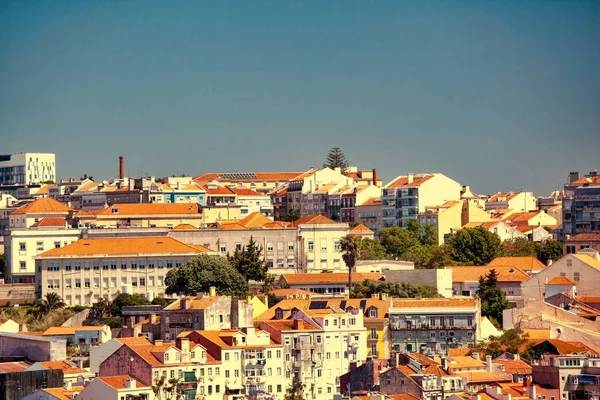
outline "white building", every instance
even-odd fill
[[[98,377],[89,383],[77,396],[77,400],[94,400],[98,399],[109,400],[138,399],[154,399],[155,397],[152,386],[147,386],[131,377],[127,375],[123,376],[104,376]]]
[[[506,209],[512,210],[516,212],[524,212],[535,211],[537,208],[537,200],[532,192],[512,192],[504,193],[500,192],[489,197],[485,205],[486,211]]]
[[[22,152],[9,155],[0,155],[0,184],[9,185],[38,183],[48,181],[56,181],[55,153],[24,153]]]
[[[237,194],[237,205],[241,206],[241,216],[244,217],[254,213],[259,213],[268,216],[273,216],[273,206],[271,197],[267,194],[259,193],[254,190],[241,187],[236,188],[230,188]]]

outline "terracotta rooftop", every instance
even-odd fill
[[[171,229],[174,230],[197,230],[200,229],[190,224],[180,224]]]
[[[330,219],[320,215],[313,215],[311,216],[306,216],[302,217],[291,224],[292,227],[298,227],[299,225],[306,224],[332,224],[336,223],[336,222]]]
[[[544,339],[539,341],[534,345],[537,346],[545,342],[549,343],[553,347],[554,347],[558,354],[562,355],[566,355],[576,353],[585,353],[598,354],[597,352],[589,347],[583,343],[579,342],[571,342],[563,341],[559,339]]]
[[[412,187],[417,187],[433,177],[435,175],[429,174],[422,174],[417,175],[413,175],[413,181],[410,183],[408,183],[408,176],[400,176],[386,186],[386,188]]]
[[[581,233],[574,236],[569,239],[566,239],[566,242],[573,241],[600,241],[600,233]]]
[[[450,266],[445,268],[452,270],[452,282],[477,282],[480,277],[485,277],[493,268],[498,274],[498,282],[522,282],[527,281],[530,277],[529,275],[517,267],[507,266],[499,266],[495,267],[487,266]]]
[[[504,382],[508,382],[513,381],[511,377],[500,374],[484,371],[459,371],[454,373],[454,375],[467,378],[469,383],[489,383]]]
[[[532,374],[532,367],[528,364],[521,360],[493,360],[493,364],[499,364],[503,366],[505,372],[513,375],[518,374]]]
[[[127,388],[126,383],[129,380],[136,380],[128,375],[123,375],[121,376],[100,376],[96,379],[100,379],[100,380],[113,388],[118,390]],[[136,381],[136,388],[145,387],[141,382]]]
[[[571,185],[575,185],[592,184],[600,183],[600,177],[583,177],[571,183]]]
[[[254,190],[246,188],[232,188],[233,191],[239,196],[267,196]]]
[[[360,224],[358,225],[352,229],[350,231],[351,234],[370,234],[375,233],[363,224]]]
[[[498,266],[502,265],[507,266],[514,266],[524,271],[534,270],[538,271],[546,268],[546,265],[541,262],[535,257],[498,257],[493,260],[487,265],[488,267],[493,266]]]
[[[247,216],[238,222],[239,224],[245,227],[250,229],[255,228],[259,228],[267,224],[273,223],[273,220],[260,213],[256,212]]]
[[[363,203],[363,204],[357,206],[379,206],[383,203],[382,202],[381,198],[370,198]]]
[[[72,386],[71,390],[68,390],[62,387],[58,388],[51,388],[39,389],[47,393],[55,398],[59,400],[75,400],[75,393],[80,393],[84,388],[84,386]]]
[[[219,229],[226,230],[244,230],[249,229],[244,226],[236,222],[234,223],[221,223],[223,224],[219,225]]]
[[[508,193],[498,193],[493,195],[489,197],[488,202],[494,202],[507,201],[512,199],[521,193],[519,192],[510,192]]]
[[[184,214],[191,215],[200,213],[199,212],[197,203],[130,203],[132,204],[125,203],[123,204],[115,204],[100,211],[97,215],[113,215],[116,217],[120,218],[124,215],[179,215]]]
[[[46,369],[55,369],[62,370],[65,375],[70,375],[85,374],[89,372],[71,365],[64,361],[48,361],[46,362],[37,362],[36,364],[45,368]]]
[[[231,196],[235,196],[235,192],[231,189],[227,187],[221,186],[219,186],[205,185],[204,188],[208,196],[209,195],[220,195]]]
[[[292,295],[295,296],[300,295],[315,296],[315,293],[308,291],[300,289],[294,288],[284,288],[282,289],[277,289],[270,292],[270,294],[274,295],[276,297],[284,297]]]
[[[192,246],[179,241],[170,237],[121,237],[119,238],[103,238],[81,239],[64,247],[51,249],[39,255],[38,257],[47,258],[98,255],[116,255],[163,254],[168,253],[196,255],[202,253],[214,253],[213,251],[202,246],[196,245]]]
[[[311,323],[306,321],[302,324],[298,326],[298,329],[294,328],[294,324],[293,320],[270,320],[264,321],[262,323],[270,326],[274,329],[278,331],[297,330],[322,330],[318,325],[314,325]]]
[[[559,277],[555,277],[550,280],[545,284],[547,285],[575,285],[575,282],[572,281],[566,277],[560,276]]]
[[[65,227],[66,222],[66,218],[44,218],[39,221],[30,226],[32,227]]]
[[[477,299],[473,298],[427,298],[425,299],[393,299],[392,307],[405,308],[432,307],[446,308],[451,307],[476,307],[477,303]]]
[[[49,328],[43,332],[43,336],[60,336],[64,335],[68,336],[73,335],[78,331],[102,331],[104,326],[54,326]]]
[[[340,284],[348,282],[348,273],[297,273],[295,274],[282,274],[282,277],[288,285],[295,285],[310,284],[314,285],[325,284]],[[380,273],[362,273],[352,272],[352,283],[361,282],[368,279],[371,280],[382,280],[384,276]]]
[[[21,372],[29,368],[31,365],[25,362],[1,362],[0,365],[0,374],[6,373]]]
[[[62,203],[55,200],[51,198],[40,198],[20,207],[11,213],[10,215],[35,214],[51,214],[55,213],[60,214],[65,214],[69,212],[72,208],[67,206]]]
[[[186,299],[191,301],[190,309],[197,310],[203,310],[207,308],[212,305],[220,299],[221,299],[221,296],[209,296],[199,299],[195,296],[188,296],[178,300],[173,302],[164,308],[165,311],[181,310],[182,302],[183,299]]]

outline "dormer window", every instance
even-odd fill
[[[168,353],[164,353],[164,358],[165,362],[168,361],[169,361],[169,355]]]
[[[180,354],[181,353],[177,352],[175,354],[175,360],[178,361],[180,360]]]
[[[283,310],[279,309],[277,309],[275,313],[275,318],[278,319],[283,319],[284,317],[284,315]]]
[[[368,314],[369,318],[377,318],[378,315],[377,310],[376,308],[370,308]]]

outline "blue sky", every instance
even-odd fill
[[[526,188],[544,195],[564,182],[569,171],[600,168],[600,1],[274,1],[4,1],[0,4],[0,152],[32,151],[55,152],[60,178],[90,174],[97,179],[117,176],[118,155],[124,155],[129,176],[185,174],[193,175],[213,171],[244,171],[301,170],[321,165],[329,148],[340,145],[351,162],[364,169],[376,167],[387,182],[399,174],[439,171],[481,193]]]

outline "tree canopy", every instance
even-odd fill
[[[200,292],[208,292],[211,286],[215,286],[218,293],[222,295],[239,296],[245,296],[248,292],[248,284],[245,277],[241,274],[228,262],[226,257],[202,254],[191,259],[185,264],[179,268],[171,269],[167,274],[165,280],[167,294],[194,295]]]
[[[331,149],[328,154],[325,162],[323,165],[323,167],[332,169],[339,168],[341,169],[342,173],[346,172],[348,168],[349,164],[346,159],[345,155],[342,151],[341,148],[336,146]]]
[[[498,279],[498,275],[495,269],[491,269],[489,273],[479,278],[479,286],[477,293],[481,301],[481,314],[491,319],[489,320],[497,326],[500,326],[502,322],[502,311],[512,307],[506,298],[505,293],[497,286]]]
[[[122,308],[125,306],[144,305],[148,305],[152,303],[142,294],[138,293],[134,294],[125,293],[121,293],[110,303],[111,314],[115,316],[121,316]]]
[[[340,241],[340,245],[342,253],[342,258],[347,266],[348,272],[348,290],[350,291],[352,286],[351,277],[354,270],[357,259],[359,258],[361,238],[353,235],[347,235],[342,237]]]
[[[264,281],[267,274],[268,267],[262,257],[262,250],[253,239],[252,235],[247,246],[243,246],[241,250],[236,249],[232,256],[227,255],[227,259],[231,266],[233,266],[240,274],[244,276],[247,282],[251,280],[259,282]]]
[[[380,260],[385,259],[386,254],[386,250],[384,246],[378,240],[374,239],[367,238],[363,238],[360,242],[359,260]]]
[[[370,298],[372,294],[379,293],[387,293],[390,297],[405,298],[414,298],[418,296],[425,298],[440,297],[436,287],[425,285],[415,285],[408,282],[397,283],[389,282],[384,282],[372,280],[364,280],[363,282],[359,282],[354,285],[353,289],[350,293],[350,298]]]
[[[291,385],[288,387],[284,396],[284,400],[304,400],[304,391],[306,386],[295,374],[294,376]]]
[[[464,265],[486,265],[501,254],[501,241],[498,235],[480,227],[475,228],[463,228],[455,234],[450,237],[448,243],[452,248],[452,256],[454,260]]]
[[[563,256],[563,248],[561,243],[557,241],[553,240],[548,240],[543,246],[542,244],[539,254],[539,260],[547,265],[550,260],[555,261],[559,259]]]
[[[503,256],[518,257],[520,256],[525,257],[536,257],[538,252],[539,245],[535,242],[528,240],[528,239],[519,237],[519,238],[510,239],[506,240],[501,244]]]
[[[297,209],[294,208],[290,210],[287,215],[282,218],[283,221],[290,222],[294,222],[302,217],[301,212]]]
[[[53,311],[58,310],[63,308],[67,305],[58,294],[54,292],[49,292],[51,293],[46,293],[45,297],[40,299],[36,301],[35,306],[34,312],[37,318],[40,319]]]
[[[530,340],[528,334],[516,329],[511,329],[503,332],[501,336],[491,336],[486,344],[484,344],[478,349],[495,358],[506,352],[509,352],[513,354],[519,354],[521,358],[528,360],[532,360],[534,356],[533,348],[534,342]]]

